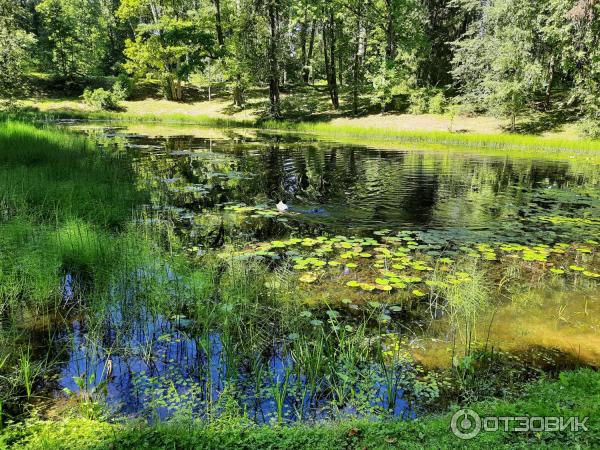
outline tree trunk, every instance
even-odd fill
[[[307,32],[308,28],[307,17],[306,11],[305,10],[304,18],[301,24],[301,27],[299,35],[300,41],[300,46],[301,52],[300,59],[302,63],[302,67],[301,72],[304,83],[308,83],[305,74],[307,70]]]
[[[181,101],[183,98],[183,89],[181,80],[177,79],[175,85],[175,90],[176,94],[175,99],[177,101]]]
[[[339,104],[336,70],[335,63],[335,27],[333,11],[330,9],[328,23],[323,26],[324,55],[327,77],[328,87],[333,108],[338,110]]]
[[[213,3],[215,11],[215,24],[217,37],[217,41],[220,47],[223,48],[225,44],[224,42],[223,29],[222,27],[221,12],[220,0],[213,0]]]
[[[328,50],[329,46],[329,42],[326,23],[324,21],[322,30],[323,48],[324,64],[326,73],[326,77],[328,90],[331,96],[331,90],[330,86],[331,82],[331,71],[329,59],[329,54]]]
[[[545,109],[549,109],[551,102],[551,93],[552,85],[554,80],[555,72],[555,59],[554,54],[550,60],[548,70],[548,79],[546,88],[545,93]]]
[[[338,64],[337,71],[338,75],[339,85],[341,88],[343,85],[343,55],[341,51],[337,51]]]
[[[331,67],[331,92],[332,104],[334,109],[338,109],[339,105],[338,90],[336,72],[336,44],[335,27],[334,16],[333,11],[330,11],[330,37],[331,35],[330,45],[331,59],[330,57]]]
[[[183,97],[182,93],[183,91],[181,81],[174,78],[170,76],[167,80],[167,88],[170,96],[169,100],[176,101],[181,101]]]
[[[270,28],[269,49],[268,53],[269,61],[269,89],[270,111],[271,117],[280,118],[280,102],[279,79],[279,68],[277,51],[278,37],[278,14],[276,0],[269,0],[268,7],[269,24]]]
[[[366,30],[363,24],[362,7],[362,2],[358,2],[358,15],[356,23],[357,24],[356,43],[356,49],[354,57],[353,68],[352,93],[352,105],[354,115],[358,115],[358,99],[361,81],[362,79],[362,67],[365,50]]]
[[[393,0],[385,0],[387,14],[385,30],[386,34],[386,47],[385,51],[386,57],[386,61],[390,62],[394,60],[396,56],[395,36],[394,25]]]
[[[311,31],[309,43],[308,51],[305,63],[305,66],[307,69],[304,74],[304,81],[308,84],[310,80],[312,72],[312,62],[314,50],[315,36],[316,32],[317,24],[314,19],[311,24]],[[313,81],[314,83],[314,78]]]
[[[337,68],[338,82],[340,87],[343,87],[344,83],[343,79],[344,63],[344,58],[343,51],[339,47],[336,49],[337,57],[337,62],[338,60]],[[343,34],[341,30],[337,27],[333,31],[335,34],[336,44],[339,39],[343,39]]]
[[[517,107],[516,106],[516,98],[514,92],[512,96],[511,115],[511,132],[515,132],[516,122],[516,111]]]
[[[234,105],[239,107],[243,107],[244,103],[243,92],[243,88],[241,80],[241,75],[237,73],[236,78],[236,82],[235,82],[233,91]]]

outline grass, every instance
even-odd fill
[[[171,123],[233,128],[253,128],[309,134],[318,138],[357,144],[367,143],[383,148],[399,148],[414,147],[426,150],[462,150],[530,157],[569,158],[572,154],[598,162],[600,151],[600,140],[579,139],[571,132],[553,132],[544,136],[498,132],[501,128],[498,120],[486,117],[478,118],[457,118],[457,129],[464,122],[470,130],[463,132],[444,131],[448,126],[450,119],[443,115],[371,115],[355,118],[328,116],[323,120],[314,120],[309,117],[296,120],[264,120],[254,113],[243,113],[228,114],[226,101],[219,99],[215,101],[185,104],[158,100],[126,101],[127,110],[122,112],[92,111],[78,101],[34,102],[16,115],[23,117],[53,119],[79,119],[141,123]],[[301,95],[312,98],[315,94],[311,91]],[[476,126],[482,121],[486,126]]]
[[[591,155],[597,158],[600,151],[600,141],[587,139],[555,138],[516,134],[480,133],[457,133],[446,131],[415,131],[397,130],[384,128],[364,127],[357,125],[342,125],[323,123],[299,123],[280,121],[268,121],[261,124],[262,128],[277,130],[284,130],[307,133],[328,139],[353,143],[360,143],[369,142],[370,146],[383,146],[388,148],[392,145],[410,144],[419,148],[436,149],[431,144],[454,150],[460,147],[467,150],[487,151],[502,150],[525,150],[529,152],[510,152],[510,155],[523,153],[527,156],[538,156],[547,152],[581,154],[585,156]]]
[[[47,357],[36,353],[39,337],[31,342],[33,331],[42,331],[50,337],[57,320],[84,297],[88,305],[92,304],[96,293],[104,291],[117,274],[131,269],[146,256],[148,243],[143,234],[131,226],[134,208],[146,198],[145,193],[136,190],[127,161],[99,152],[81,137],[50,127],[38,127],[18,122],[0,121],[0,255],[0,313],[2,320],[0,331],[0,347],[8,350],[0,356],[3,363],[0,369],[0,399],[4,416],[10,417],[19,411],[29,399],[37,396],[38,380],[44,377],[48,368]],[[73,280],[67,292],[67,277]]]
[[[85,419],[76,413],[54,421],[30,420],[9,426],[0,437],[0,445],[17,448],[298,448],[368,448],[440,446],[522,446],[535,444],[557,446],[565,442],[585,447],[598,437],[597,425],[589,435],[490,433],[464,444],[448,432],[449,415],[425,416],[417,421],[349,419],[311,425],[288,426],[285,407],[291,396],[325,399],[337,418],[349,407],[384,418],[394,405],[399,387],[416,405],[440,399],[435,381],[422,376],[400,350],[389,351],[382,340],[389,332],[386,298],[358,294],[361,299],[380,299],[358,309],[354,318],[331,308],[327,292],[319,286],[312,289],[298,286],[288,268],[240,257],[228,249],[218,256],[211,252],[191,265],[171,228],[147,230],[132,223],[135,208],[147,195],[135,189],[134,176],[124,159],[93,149],[83,138],[51,128],[42,128],[6,121],[0,124],[0,184],[1,188],[0,250],[11,257],[0,259],[0,310],[9,320],[13,334],[0,334],[0,405],[12,407],[37,394],[36,380],[43,377],[27,343],[14,338],[20,333],[29,338],[25,317],[52,317],[70,307],[85,317],[89,347],[100,343],[111,356],[129,355],[148,362],[160,357],[153,340],[128,342],[128,330],[148,327],[150,314],[181,322],[187,320],[190,332],[199,337],[208,363],[198,369],[211,383],[211,340],[217,333],[223,348],[216,356],[225,369],[220,399],[212,399],[212,390],[193,404],[206,403],[207,420],[189,408],[189,415],[150,427],[134,420],[121,423],[104,422],[94,408],[79,408],[87,411]],[[600,379],[595,371],[566,372],[559,381],[535,384],[527,398],[517,401],[499,400],[473,404],[475,410],[489,414],[597,415]],[[238,397],[225,395],[228,388],[234,389],[245,364],[255,364],[256,392],[249,396],[255,400],[275,402],[275,428],[251,424]],[[450,300],[464,323],[470,323],[481,305],[482,283],[474,283],[472,290]],[[182,406],[171,378],[154,378],[155,409],[162,404]],[[73,275],[81,302],[74,305],[65,291],[66,275]],[[80,401],[90,403],[95,388],[78,374],[87,392],[80,393]],[[283,372],[270,367],[270,355],[281,352]],[[107,328],[116,307],[125,319]],[[374,388],[379,382],[388,385],[387,398]],[[372,255],[360,249],[356,253],[369,262]],[[11,386],[7,381],[16,371],[20,380]],[[323,303],[309,309],[310,296]],[[161,397],[165,383],[172,383],[168,395]],[[102,339],[111,331],[114,345]],[[169,360],[167,365],[177,369],[179,361]],[[421,271],[423,264],[413,261],[414,270]],[[200,382],[182,379],[197,389]],[[480,250],[485,254],[494,253],[489,246]],[[157,341],[174,337],[167,334],[158,336]],[[15,350],[2,355],[9,346]]]
[[[145,194],[136,190],[132,181],[132,175],[126,161],[97,152],[81,137],[52,128],[40,128],[17,122],[0,122],[0,211],[2,215],[0,222],[0,250],[11,257],[0,260],[0,310],[16,303],[39,307],[58,301],[62,294],[63,276],[68,273],[77,278],[81,286],[93,280],[98,281],[121,261],[125,261],[131,249],[139,249],[131,233],[125,232],[132,217],[134,207],[145,199]]]
[[[83,449],[194,448],[217,449],[259,448],[278,449],[353,449],[490,448],[594,448],[600,441],[600,373],[588,369],[571,372],[563,372],[557,381],[542,380],[532,385],[527,395],[518,401],[491,401],[474,403],[468,406],[481,416],[510,417],[522,416],[561,417],[587,417],[588,432],[523,432],[509,431],[482,432],[472,440],[460,440],[449,430],[452,412],[441,415],[424,416],[414,420],[391,420],[383,421],[355,420],[306,425],[271,427],[251,425],[242,419],[227,419],[208,425],[199,422],[175,421],[151,426],[133,422],[119,424],[73,417],[52,421],[35,420],[11,427],[0,435],[0,444],[10,448],[55,450],[62,449]]]
[[[112,227],[121,225],[132,216],[132,206],[143,200],[144,195],[132,188],[131,173],[126,161],[97,153],[84,138],[51,127],[39,128],[21,122],[0,122],[0,207],[6,216],[14,216],[22,214],[35,215],[35,219],[47,222],[60,222],[67,218],[87,220],[97,225]]]
[[[219,127],[251,127],[256,126],[256,121],[252,119],[231,118],[220,115],[198,114],[193,114],[177,112],[140,112],[98,111],[82,109],[60,109],[45,111],[41,112],[35,109],[26,108],[10,116],[12,117],[23,120],[36,119],[41,119],[50,121],[57,120],[86,120],[127,122],[136,123],[157,123],[178,124],[199,125]]]

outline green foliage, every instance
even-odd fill
[[[14,1],[2,0],[0,17],[6,22],[0,29],[3,51],[0,61],[4,77],[0,80],[0,95],[8,97],[24,96],[23,87],[27,71],[51,72],[58,86],[68,91],[88,83],[91,77],[117,74],[125,70],[139,78],[146,77],[160,83],[166,99],[182,101],[185,83],[212,84],[215,79],[229,86],[234,106],[242,108],[250,86],[270,88],[269,114],[294,119],[314,113],[313,104],[279,99],[279,92],[309,83],[326,82],[333,107],[357,114],[374,109],[418,113],[444,113],[446,100],[437,91],[442,89],[446,96],[458,96],[467,111],[510,118],[511,129],[516,131],[518,118],[544,109],[553,119],[542,126],[554,127],[571,118],[583,118],[582,129],[588,136],[597,136],[600,117],[597,94],[600,81],[598,64],[599,4],[582,0],[493,0],[484,2],[469,0],[435,1],[401,0],[375,0],[368,5],[356,0],[337,0],[333,2],[222,0],[203,2],[191,0],[39,0],[33,8],[13,7]],[[101,108],[115,106],[107,93],[98,92],[94,101]]]
[[[10,0],[0,0],[0,41],[2,45],[0,52],[0,98],[10,99],[18,95],[23,95],[27,90],[25,76],[26,71],[30,66],[30,53],[36,41],[34,35],[22,29],[20,25],[21,19],[25,14],[24,9]]]
[[[482,416],[531,416],[588,417],[588,431],[574,433],[569,431],[532,433],[495,431],[481,433],[472,440],[460,440],[450,430],[451,414],[421,417],[416,420],[389,420],[385,421],[357,420],[342,421],[325,424],[289,426],[280,428],[251,426],[242,419],[230,418],[227,423],[209,425],[184,420],[150,426],[134,422],[123,424],[110,424],[102,421],[77,418],[68,418],[57,421],[32,420],[7,428],[0,436],[0,442],[9,448],[38,449],[94,449],[185,448],[230,449],[242,448],[303,449],[359,448],[471,448],[476,449],[486,447],[513,449],[534,447],[557,448],[571,447],[592,448],[600,437],[599,410],[600,375],[592,369],[561,373],[558,381],[541,381],[532,386],[525,398],[517,401],[491,401],[471,404],[470,407]]]
[[[448,106],[448,102],[444,93],[440,90],[436,91],[438,92],[434,91],[433,95],[429,99],[428,112],[432,114],[441,114],[445,113]]]
[[[423,114],[427,113],[436,114],[441,114],[445,112],[446,103],[446,99],[442,90],[430,88],[419,88],[411,91],[409,97],[409,112],[413,114]]]
[[[369,97],[372,104],[377,105],[384,111],[391,109],[396,110],[402,110],[406,100],[414,86],[414,75],[415,65],[405,64],[395,64],[391,67],[384,61],[379,67],[377,71],[372,73],[367,76],[370,80],[372,84],[373,90]]]
[[[106,110],[117,110],[121,109],[120,102],[124,100],[127,96],[127,87],[121,81],[117,81],[113,86],[111,90],[106,90],[103,88],[92,90],[88,88],[85,89],[83,95],[84,102],[95,109]]]
[[[203,68],[207,58],[213,56],[213,36],[192,16],[181,15],[179,10],[175,9],[171,2],[166,1],[157,8],[153,4],[148,5],[137,0],[130,2],[124,2],[118,11],[118,15],[123,19],[131,19],[143,12],[152,18],[149,22],[140,21],[136,29],[136,39],[126,39],[124,53],[128,60],[125,65],[128,71],[139,76],[150,76],[161,80],[166,98],[172,100],[182,100],[182,82],[187,80],[192,72]]]
[[[543,70],[535,52],[535,23],[537,16],[536,3],[524,0],[494,0],[484,4],[479,12],[481,19],[473,23],[463,38],[455,43],[454,67],[453,74],[462,85],[463,101],[477,108],[511,118],[511,129],[515,126],[516,117],[525,111],[541,88]]]
[[[575,41],[569,49],[570,61],[575,81],[574,93],[582,103],[582,109],[584,117],[583,130],[586,135],[596,138],[600,138],[600,102],[598,93],[600,88],[600,48],[598,44],[598,38],[600,31],[600,5],[596,3],[591,4],[579,2],[578,15],[571,11],[571,16],[573,20],[573,28],[568,30]]]
[[[317,100],[301,94],[287,96],[281,100],[281,113],[286,117],[291,119],[298,118],[306,118],[318,111],[319,105]]]
[[[112,31],[105,20],[107,12],[103,6],[102,2],[81,0],[43,0],[35,6],[41,20],[42,30],[40,37],[40,44],[45,51],[42,55],[44,59],[43,64],[48,70],[62,78],[71,79],[80,76],[87,76],[96,75],[104,71],[103,62],[110,45],[110,35]]]

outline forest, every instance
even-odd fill
[[[113,108],[131,93],[132,85],[148,79],[157,82],[164,99],[186,101],[186,86],[206,86],[212,83],[224,85],[234,107],[243,109],[248,91],[254,86],[268,87],[268,99],[261,112],[270,118],[307,117],[322,109],[342,109],[353,116],[375,111],[407,111],[415,114],[454,111],[506,117],[513,132],[517,118],[542,111],[547,122],[580,121],[584,133],[594,136],[600,132],[600,107],[597,94],[600,81],[599,50],[600,20],[595,0],[371,0],[367,1],[211,0],[1,0],[0,14],[3,48],[0,93],[4,98],[18,98],[32,93],[42,85],[79,93],[88,87],[87,100],[100,107]],[[307,96],[281,96],[315,84],[326,86],[328,98],[326,106]],[[43,82],[34,76],[41,73],[48,75]]]
[[[287,450],[600,448],[600,1],[593,0],[0,0],[0,449],[56,450],[173,449],[260,449]]]

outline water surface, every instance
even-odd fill
[[[577,162],[491,156],[474,150],[467,152],[444,151],[388,150],[311,140],[304,137],[257,132],[250,136],[226,130],[216,137],[201,137],[203,129],[193,128],[193,135],[185,135],[185,129],[177,129],[182,135],[148,136],[131,133],[125,128],[95,128],[88,131],[99,141],[108,146],[118,146],[126,153],[135,157],[139,177],[154,188],[156,205],[172,207],[189,229],[201,224],[198,236],[205,235],[211,213],[217,211],[219,226],[226,205],[248,205],[275,212],[275,204],[281,200],[289,206],[292,229],[280,226],[282,222],[258,225],[249,219],[226,230],[233,234],[244,232],[243,239],[254,237],[263,239],[292,230],[319,230],[331,233],[368,234],[381,229],[437,230],[460,240],[504,239],[514,241],[548,241],[566,239],[572,230],[540,224],[538,217],[557,215],[597,216],[600,209],[598,194],[600,175],[597,167]]]
[[[439,250],[479,241],[538,243],[570,242],[596,236],[598,227],[547,222],[546,217],[600,217],[599,167],[579,162],[492,155],[472,149],[466,152],[405,149],[390,150],[319,141],[302,136],[233,130],[208,130],[196,127],[170,129],[146,127],[143,134],[130,127],[87,125],[79,128],[106,149],[132,159],[138,185],[151,192],[151,200],[139,214],[145,222],[170,220],[189,251],[200,253],[229,244],[237,247],[282,236],[317,235],[373,236],[388,231],[413,230],[421,241]],[[100,324],[83,318],[74,320],[63,334],[68,356],[60,371],[60,387],[77,392],[82,381],[93,390],[105,379],[104,394],[109,406],[120,413],[146,415],[152,421],[170,416],[178,409],[203,417],[215,413],[210,408],[227,387],[232,373],[237,374],[236,395],[250,419],[263,423],[274,420],[276,408],[272,393],[286,381],[289,390],[284,407],[286,420],[315,420],[391,409],[394,415],[414,416],[416,405],[405,402],[402,389],[394,390],[393,400],[377,366],[363,368],[372,378],[371,385],[353,395],[363,395],[367,411],[333,409],[328,396],[313,395],[304,378],[292,376],[294,361],[282,350],[287,338],[273,336],[272,345],[260,357],[267,371],[258,381],[250,360],[228,361],[220,333],[207,330],[202,336],[190,331],[188,319],[152,313],[144,308],[124,309],[136,291],[126,289]],[[589,314],[597,309],[598,296],[593,294],[583,300],[550,298],[547,302],[505,307],[493,312],[502,321],[489,330],[490,336],[514,350],[540,345],[566,352],[574,345],[590,364],[598,355],[588,344],[597,342],[597,322]],[[433,326],[409,323],[405,326],[429,330],[413,340],[416,356],[435,367],[447,354],[446,325],[443,318],[430,318]],[[281,215],[274,206],[282,200],[290,209]],[[566,304],[573,306],[565,313]]]

